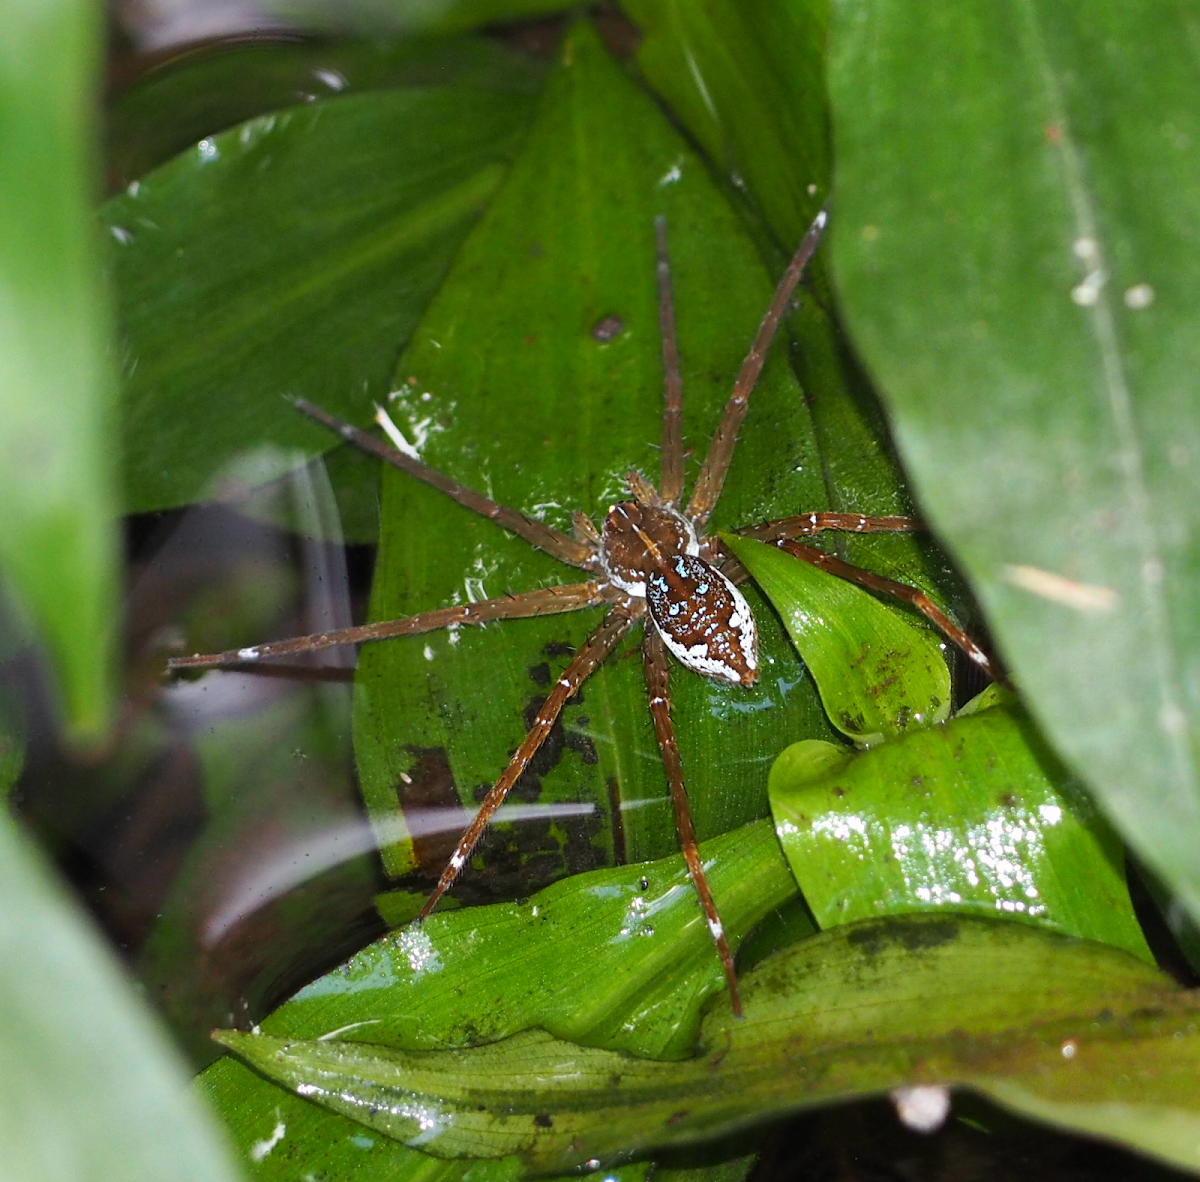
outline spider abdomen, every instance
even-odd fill
[[[757,639],[755,621],[745,598],[725,575],[699,557],[679,553],[650,574],[646,583],[646,598],[649,614],[668,648],[682,664],[699,673],[750,686],[757,681]]]

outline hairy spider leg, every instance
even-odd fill
[[[577,611],[606,602],[599,582],[591,582],[556,586],[424,612],[411,616],[276,641],[215,654],[199,654],[169,659],[167,669],[172,670],[233,666],[238,667],[275,657],[315,651],[335,645],[360,643],[425,633],[460,624],[478,625],[497,620],[524,618]]]
[[[444,493],[467,508],[495,522],[566,564],[589,570],[594,569],[594,550],[589,546],[510,508],[499,504],[352,425],[341,420],[303,399],[297,398],[293,403],[298,409],[323,424],[362,450],[374,455]]]
[[[765,542],[775,542],[781,539],[812,535],[831,530],[855,533],[906,533],[923,531],[926,527],[918,519],[906,516],[864,516],[857,514],[837,512],[812,512],[766,522],[756,526],[741,528],[736,533]]]
[[[682,382],[673,304],[671,276],[667,246],[665,217],[661,215],[655,218],[660,334],[664,375],[664,412],[663,416],[660,494],[663,502],[676,510],[681,503],[684,489],[684,461],[682,431]]]
[[[764,365],[767,353],[801,276],[817,247],[827,223],[827,211],[822,209],[813,221],[778,285],[772,301],[740,370],[732,393],[710,445],[688,505],[687,515],[700,533],[718,500],[732,460],[739,430],[747,409],[749,398]]]
[[[657,630],[647,624],[643,637],[643,660],[652,720],[669,785],[681,850],[689,875],[699,898],[708,927],[716,946],[726,978],[734,1014],[741,1018],[742,1012],[733,957],[703,867],[692,822],[680,756],[671,717],[670,671],[666,647]]]
[[[511,760],[485,798],[474,818],[462,835],[437,884],[421,910],[418,919],[423,920],[432,912],[443,895],[457,879],[491,819],[544,741],[567,702],[602,662],[645,611],[643,602],[631,600],[627,605],[616,605],[576,652],[539,710],[534,723]]]
[[[813,512],[767,522],[735,531],[739,535],[774,544],[779,548],[836,576],[872,591],[905,602],[922,614],[990,678],[1009,688],[1010,683],[985,651],[923,592],[906,584],[867,571],[816,548],[793,539],[830,530],[855,533],[918,533],[926,528],[918,519],[905,516],[868,516],[836,512]],[[737,583],[749,577],[742,567],[728,556],[721,569]]]
[[[1010,682],[996,667],[987,654],[924,593],[918,589],[859,568],[812,546],[794,540],[784,539],[774,543],[782,550],[836,576],[875,592],[895,598],[912,606],[931,622],[988,676],[1008,688],[1012,688]]]

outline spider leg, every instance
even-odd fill
[[[742,1012],[733,960],[717,909],[705,876],[692,823],[680,757],[670,714],[669,662],[665,645],[654,625],[648,621],[644,628],[643,657],[651,715],[670,789],[681,850],[724,970],[734,1013],[741,1018]]]
[[[661,497],[668,506],[677,508],[682,500],[684,480],[684,465],[682,431],[682,386],[673,303],[670,267],[667,249],[665,217],[660,216],[655,219],[659,308],[659,321],[664,373],[664,408],[662,434]]]
[[[592,548],[556,530],[469,489],[411,456],[382,442],[366,432],[329,414],[306,400],[298,398],[293,401],[298,409],[333,430],[350,443],[405,471],[419,480],[439,490],[467,508],[495,522],[566,564],[589,570],[594,569],[594,552]]]
[[[425,919],[458,877],[492,817],[544,741],[567,702],[614,648],[621,638],[644,612],[644,602],[639,600],[617,605],[591,634],[569,663],[539,710],[535,722],[511,760],[485,798],[474,818],[462,835],[454,852],[418,917],[418,921]]]
[[[357,643],[430,632],[456,624],[481,624],[496,620],[523,618],[576,611],[605,602],[599,583],[592,581],[585,583],[557,586],[425,612],[407,617],[281,640],[215,654],[199,654],[168,660],[168,670],[225,666],[243,666],[268,658],[314,651],[335,645]]]
[[[859,568],[816,548],[797,541],[783,540],[776,543],[779,548],[819,568],[874,592],[890,596],[910,605],[922,614],[991,678],[1010,689],[1010,684],[984,651],[926,595],[918,589]]]
[[[856,514],[833,512],[815,512],[769,521],[759,525],[736,530],[741,535],[765,542],[814,534],[829,530],[856,533],[876,533],[917,532],[926,528],[918,519],[902,516],[889,516],[869,517]]]
[[[717,504],[733,455],[739,429],[746,413],[749,397],[765,363],[766,355],[805,267],[816,249],[827,221],[827,212],[822,208],[806,233],[777,288],[771,304],[761,323],[751,348],[742,366],[701,470],[686,512],[699,530]]]

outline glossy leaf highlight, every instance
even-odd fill
[[[942,726],[914,732],[855,758],[829,754],[823,768],[811,742],[786,749],[772,769],[770,786],[777,833],[804,895],[822,928],[876,916],[934,910],[1021,919],[1070,934],[1111,944],[1154,963],[1129,900],[1121,846],[1018,708],[998,707]]]

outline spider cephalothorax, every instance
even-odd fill
[[[816,217],[780,283],[739,374],[689,499],[685,503],[681,389],[663,219],[657,220],[659,307],[665,377],[661,479],[658,489],[636,471],[627,478],[632,498],[610,506],[601,530],[581,512],[574,516],[574,538],[499,504],[425,465],[382,410],[377,417],[395,447],[302,401],[296,405],[357,446],[376,455],[589,576],[587,581],[431,610],[413,616],[208,655],[174,658],[170,668],[249,667],[268,658],[343,644],[420,634],[451,626],[574,611],[605,604],[611,610],[568,663],[538,711],[530,729],[459,840],[419,918],[427,916],[463,870],[487,824],[545,740],[565,705],[592,673],[640,621],[644,623],[642,648],[650,712],[665,770],[684,858],[725,971],[735,1013],[740,1013],[733,959],[699,856],[670,709],[670,653],[692,671],[748,686],[757,680],[757,635],[751,610],[734,583],[746,575],[706,533],[706,522],[718,502],[750,396],[781,320],[825,226],[824,211]],[[918,527],[911,518],[814,511],[740,531],[877,592],[893,595],[916,607],[990,673],[986,655],[920,591],[857,568],[795,539],[829,530],[896,533]]]

